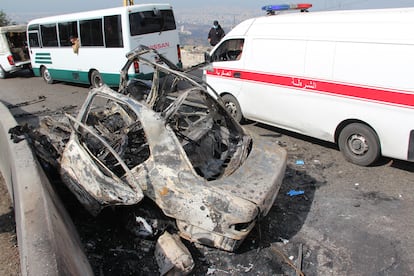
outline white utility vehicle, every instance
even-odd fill
[[[27,44],[26,29],[26,25],[12,25],[8,26],[0,27],[0,79],[4,79],[10,74],[20,70],[26,69],[30,69],[31,67],[30,57],[28,53]]]
[[[207,57],[211,63],[204,71],[205,80],[223,97],[227,107],[237,120],[246,118],[320,139],[336,143],[346,159],[353,163],[364,166],[374,163],[381,155],[402,160],[414,161],[414,80],[413,76],[414,60],[414,8],[392,9],[288,13],[273,15],[274,11],[265,16],[246,20],[229,32]]]

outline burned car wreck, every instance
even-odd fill
[[[154,50],[142,47],[127,55],[128,61],[122,70],[119,90],[115,91],[105,85],[91,90],[76,118],[68,115],[72,130],[69,141],[65,146],[60,162],[61,176],[68,187],[91,214],[96,215],[106,206],[138,204],[144,196],[153,200],[167,216],[175,219],[179,235],[188,240],[232,252],[240,245],[259,219],[268,213],[273,204],[283,179],[286,165],[286,151],[262,137],[247,133],[232,117],[227,111],[219,97],[208,92],[204,83],[195,77],[178,70]],[[152,83],[128,78],[128,68],[136,61],[154,68]]]

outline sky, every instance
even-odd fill
[[[165,1],[161,0],[147,1],[146,2],[135,0],[135,4],[144,3],[168,3],[172,5],[175,11],[186,10],[191,9],[204,11],[204,14],[208,15],[208,7],[214,7],[214,15],[217,8],[230,9],[234,8],[255,9],[259,10],[262,6],[272,4],[301,3],[313,3],[313,8],[309,11],[344,9],[390,8],[409,7],[414,7],[414,0],[336,0],[288,1],[280,0],[276,1],[272,0],[209,0],[173,0]],[[18,23],[24,23],[35,18],[61,14],[122,6],[124,0],[71,0],[67,1],[57,0],[0,0],[0,10],[2,10],[14,21]]]

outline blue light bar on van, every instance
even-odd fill
[[[312,4],[304,3],[302,4],[289,4],[271,5],[267,5],[262,7],[262,11],[263,10],[269,13],[273,13],[277,11],[282,11],[300,9],[298,10],[304,11],[312,7]]]

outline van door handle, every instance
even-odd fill
[[[238,78],[242,77],[241,76],[241,73],[239,72],[234,72],[233,77]]]

